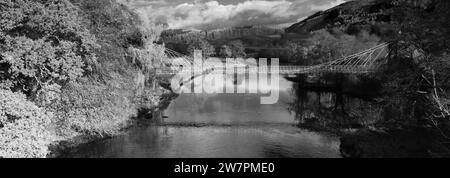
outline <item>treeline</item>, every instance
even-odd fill
[[[274,28],[263,26],[249,26],[245,27],[237,27],[220,29],[204,31],[187,31],[179,29],[169,29],[164,31],[161,35],[161,40],[166,43],[176,43],[182,41],[188,41],[193,39],[202,38],[208,40],[223,40],[237,38],[241,38],[247,36],[259,36],[276,35],[280,35],[284,33],[283,29]]]
[[[357,34],[353,35],[348,34],[337,28],[333,28],[331,29],[323,29],[318,31],[312,32],[310,37],[300,42],[288,42],[285,46],[286,51],[285,55],[289,62],[299,65],[315,65],[320,64],[334,60],[337,60],[355,54],[373,47],[383,42],[378,35],[370,33],[364,30]]]
[[[177,43],[167,43],[164,45],[168,48],[178,52],[185,55],[193,56],[194,50],[201,50],[204,57],[220,57],[225,58],[229,57],[238,58],[245,58],[247,55],[245,49],[244,43],[239,40],[234,40],[226,42],[222,45],[213,45],[208,41],[202,38],[194,38],[189,40],[176,42]]]
[[[153,107],[159,103],[159,93],[149,89],[152,60],[164,54],[163,47],[153,43],[159,38],[160,28],[149,26],[144,26],[140,18],[126,7],[113,0],[98,0],[94,1],[74,0],[7,0],[0,3],[0,60],[0,157],[45,157],[50,153],[49,146],[62,141],[70,141],[75,138],[112,136],[119,133],[122,128],[126,127],[131,117],[142,107]],[[137,50],[146,51],[147,57],[136,57],[130,52]]]
[[[162,33],[160,42],[166,44],[167,47],[178,52],[189,55],[192,54],[193,49],[201,49],[207,56],[222,57],[247,57],[247,53],[258,53],[263,52],[259,48],[269,47],[274,46],[274,42],[278,44],[278,42],[284,33],[282,29],[273,28],[264,26],[250,26],[246,27],[237,27],[213,30],[205,31],[189,31],[178,29],[168,29],[163,31]],[[249,57],[259,57],[253,54]],[[258,48],[256,51],[252,48],[254,47]]]

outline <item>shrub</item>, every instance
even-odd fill
[[[20,93],[14,93],[9,90],[0,89],[0,157],[29,157],[33,158],[40,157],[44,157],[49,153],[47,146],[56,139],[53,133],[49,131],[48,127],[50,123],[50,117],[51,115],[31,102],[27,101],[25,95]]]
[[[114,83],[109,84],[103,84],[100,82],[91,81],[83,80],[85,81],[74,82],[67,85],[63,90],[60,101],[57,105],[57,117],[56,122],[59,128],[58,132],[61,136],[68,137],[72,137],[81,134],[95,136],[105,136],[117,134],[126,122],[135,112],[134,106],[131,99],[132,92],[127,90],[125,84],[119,84],[119,86],[115,86]]]
[[[45,1],[19,0],[15,1],[7,0],[0,7],[0,49],[0,74],[1,72],[0,83],[7,83],[8,87],[25,92],[30,95],[36,94],[45,84],[61,84],[73,80],[82,75],[84,71],[89,70],[91,65],[95,64],[96,59],[93,50],[97,47],[95,38],[83,26],[78,15],[78,9],[66,0],[51,0]]]

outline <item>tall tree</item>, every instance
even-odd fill
[[[208,57],[212,56],[216,54],[214,46],[213,46],[207,41],[203,39],[197,38],[194,39],[188,42],[188,45],[187,50],[189,54],[189,55],[193,55],[195,49],[196,50],[201,50],[203,54],[204,57]]]
[[[237,40],[229,42],[230,50],[231,48],[232,57],[237,58],[241,58],[246,57],[245,47],[243,42],[239,40]]]
[[[224,45],[220,47],[219,56],[220,57],[225,58],[229,58],[233,56],[233,54],[231,49],[228,45]]]

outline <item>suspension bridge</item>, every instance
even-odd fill
[[[327,62],[315,65],[307,66],[281,65],[277,66],[266,66],[261,67],[256,64],[240,63],[235,65],[235,69],[234,73],[273,73],[289,75],[302,74],[338,73],[347,74],[364,74],[376,72],[379,67],[387,62],[386,58],[389,54],[389,43],[383,43],[376,46],[358,53]],[[183,71],[183,68],[190,67],[189,69],[184,71],[190,72],[192,71],[198,74],[206,74],[213,71],[217,72],[226,71],[223,65],[218,65],[222,67],[217,67],[217,65],[211,64],[204,64],[197,68],[194,64],[194,57],[188,56],[177,52],[170,49],[166,49],[166,53],[167,59],[162,61],[160,67],[155,67],[157,75],[163,75],[178,74]]]

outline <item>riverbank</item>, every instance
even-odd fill
[[[136,127],[144,127],[149,125],[156,121],[154,117],[158,117],[159,111],[167,108],[170,103],[177,95],[168,90],[160,88],[163,92],[159,95],[160,99],[157,106],[156,104],[154,107],[148,108],[138,108],[135,114],[130,116],[128,120],[125,120],[126,123],[121,124],[120,128],[118,128],[119,132],[115,132],[111,134],[107,134],[101,135],[97,134],[95,135],[87,134],[79,135],[75,137],[65,140],[60,140],[56,142],[51,144],[49,147],[50,152],[47,156],[47,158],[58,158],[63,157],[71,152],[75,151],[79,146],[110,139],[126,134],[130,130]]]
[[[445,158],[450,156],[450,151],[448,141],[444,136],[432,129],[423,127],[407,127],[409,128],[385,129],[362,129],[342,135],[340,139],[340,151],[343,157],[348,158],[383,158],[387,157],[392,158]]]
[[[39,158],[48,156],[50,151],[94,140],[116,136],[132,124],[129,120],[138,113],[141,108],[157,108],[160,97],[164,94],[154,90],[153,69],[158,62],[166,58],[164,46],[157,43],[162,27],[148,23],[148,19],[116,0],[82,1],[78,0],[42,1],[38,2],[28,0],[6,3],[2,9],[2,21],[8,26],[0,29],[0,64],[0,157],[23,158]]]

